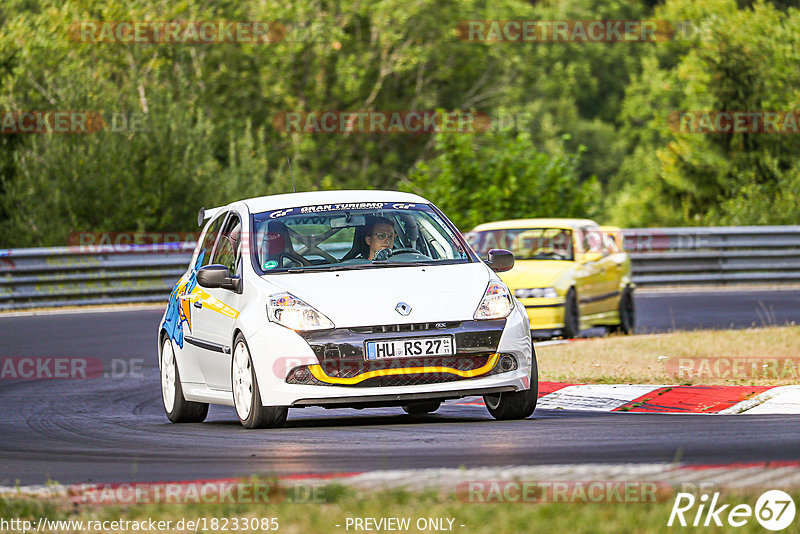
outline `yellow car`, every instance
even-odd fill
[[[538,338],[560,335],[566,338],[578,337],[582,329],[603,325],[613,332],[632,333],[635,325],[635,313],[630,259],[623,247],[622,231],[618,228],[600,225],[589,219],[520,219],[481,224],[465,235],[469,243],[481,257],[485,257],[490,249],[506,249],[512,251],[516,261],[513,269],[500,275],[503,280],[527,309],[533,335]]]

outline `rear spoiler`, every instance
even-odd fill
[[[223,209],[223,207],[219,207],[213,208],[207,210],[203,207],[201,207],[198,213],[198,219],[197,217],[198,226],[202,227],[205,220],[213,217]]]

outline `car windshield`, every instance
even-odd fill
[[[574,261],[573,234],[572,229],[554,228],[514,228],[471,232],[466,235],[467,241],[480,256],[485,257],[490,249],[506,249],[512,251],[516,260],[557,260]]]
[[[334,204],[300,207],[253,214],[254,241],[253,260],[261,274],[292,272],[446,264],[472,262],[470,255],[452,227],[431,206],[416,204],[392,203],[359,203],[355,204]]]

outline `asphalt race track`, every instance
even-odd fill
[[[286,429],[247,431],[239,425],[232,407],[212,407],[206,424],[176,425],[167,422],[161,406],[155,335],[161,312],[154,310],[129,311],[0,317],[0,345],[3,357],[90,357],[102,359],[108,376],[82,380],[0,380],[0,485],[33,484],[54,480],[62,483],[185,480],[254,474],[277,475],[407,468],[582,463],[660,462],[719,463],[796,460],[800,444],[800,416],[715,416],[579,412],[538,410],[530,420],[510,422],[493,421],[483,407],[447,404],[432,416],[407,416],[398,408],[363,410],[307,408],[290,411]],[[720,328],[800,323],[800,291],[727,291],[714,293],[653,293],[636,296],[640,330],[651,332],[703,327]]]

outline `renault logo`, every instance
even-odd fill
[[[408,316],[412,310],[411,306],[406,303],[402,302],[399,302],[396,307],[395,310],[400,314],[404,316]]]

